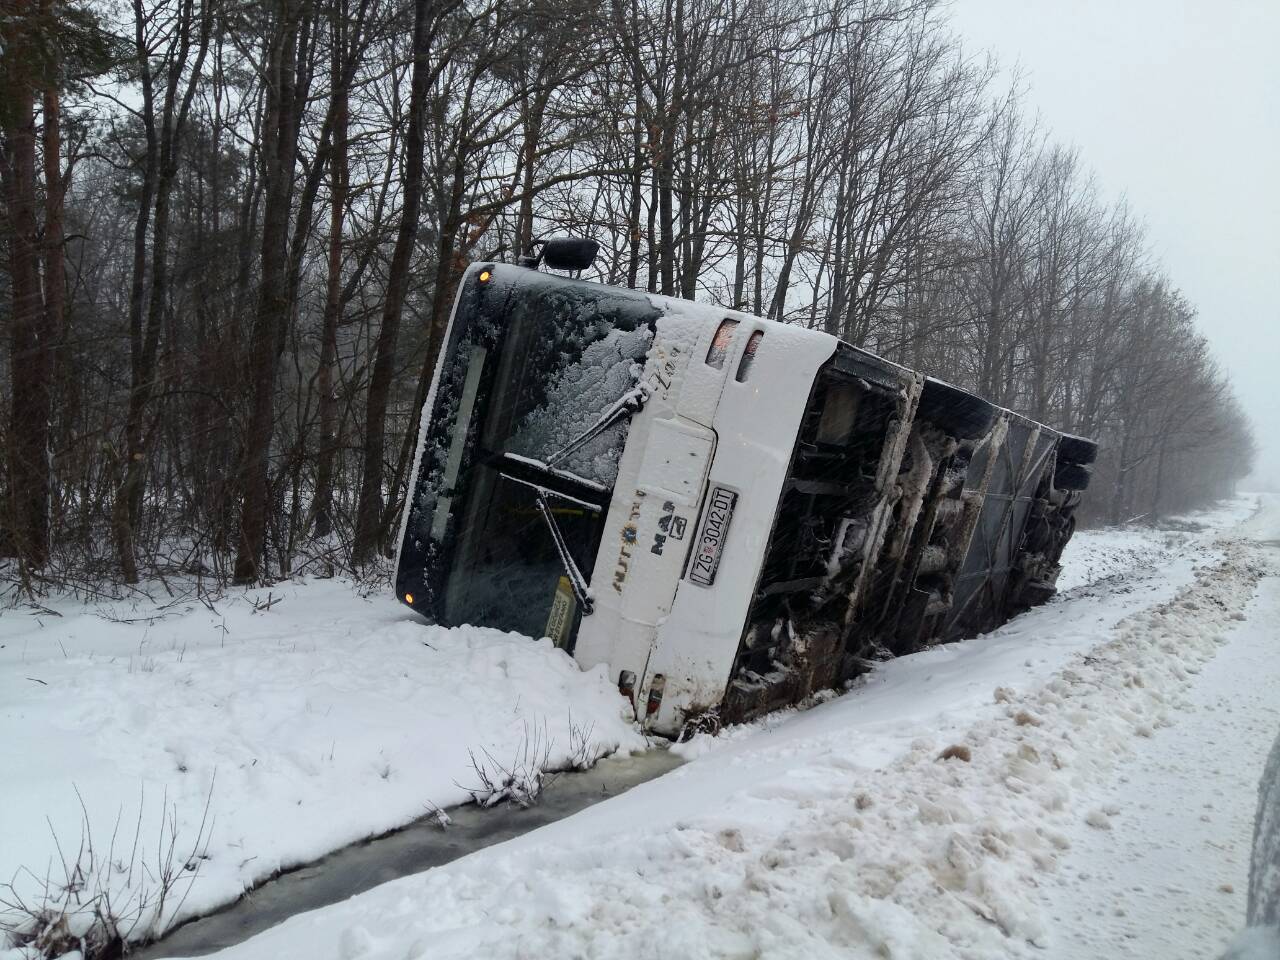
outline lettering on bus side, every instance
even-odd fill
[[[640,516],[641,510],[640,501],[647,495],[641,490],[636,490],[636,498],[630,508],[627,521],[621,531],[619,555],[615,567],[612,584],[615,591],[621,594],[623,585],[628,575],[632,554],[632,550],[638,540],[638,529],[636,523]]]
[[[668,539],[682,541],[685,535],[687,524],[686,519],[675,512],[675,504],[669,500],[663,503],[662,514],[658,521],[658,530],[655,534],[653,544],[650,549],[651,554],[661,556]]]
[[[723,549],[724,543],[738,497],[738,493],[723,487],[715,486],[711,491],[690,564],[688,578],[691,582],[708,587],[713,585]]]
[[[675,358],[680,352],[679,348],[673,345],[670,348],[670,356],[668,356],[666,345],[659,342],[654,345],[654,365],[647,379],[652,390],[665,398],[672,385],[677,366]]]

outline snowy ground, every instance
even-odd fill
[[[277,871],[466,799],[478,781],[469,751],[490,767],[484,751],[506,766],[533,740],[553,764],[564,763],[587,734],[592,751],[644,748],[644,740],[622,721],[616,690],[599,671],[584,675],[569,657],[549,645],[494,631],[428,628],[386,595],[361,600],[347,583],[315,581],[229,595],[208,607],[195,598],[97,605],[49,601],[47,611],[5,610],[0,614],[0,872],[0,900],[12,899],[2,885],[12,881],[17,895],[33,903],[46,876],[60,881],[81,850],[82,818],[86,815],[100,865],[115,833],[113,860],[137,862],[130,891],[155,896],[155,876],[174,845],[179,868],[203,854],[194,883],[183,882],[165,909],[167,915],[199,913],[238,897],[247,886]],[[119,891],[128,873],[113,869],[111,886]]]
[[[1174,705],[1179,714],[1173,727],[1159,732],[1146,747],[1137,747],[1117,774],[1080,794],[1100,830],[1086,824],[1069,833],[1073,846],[1044,892],[1055,926],[1075,933],[1062,941],[1058,954],[1065,960],[1089,960],[1104,955],[1115,958],[1192,958],[1216,956],[1225,944],[1224,932],[1240,927],[1244,913],[1258,778],[1270,745],[1280,727],[1280,660],[1277,656],[1276,624],[1280,624],[1280,588],[1270,579],[1245,612],[1247,620]]]
[[[1089,828],[1088,819],[1071,831],[1072,848],[1043,894],[1055,926],[1068,932],[1055,955],[1065,960],[1089,960],[1101,956],[1139,960],[1155,956],[1174,960],[1217,956],[1244,916],[1258,782],[1280,722],[1280,579],[1269,575],[1216,656],[1194,678],[1194,683],[1172,701],[1174,724],[1126,754],[1116,773],[1081,791],[1080,804],[1087,806],[1100,828]],[[1241,531],[1258,541],[1280,538],[1280,506],[1270,501]],[[1280,553],[1271,550],[1272,572]]]
[[[1262,573],[1265,549],[1220,535],[1252,512],[1253,500],[1236,501],[1175,531],[1106,531],[1081,535],[1071,545],[1062,598],[986,636],[884,664],[851,695],[680,747],[693,760],[673,773],[527,836],[287,922],[227,952],[232,958],[317,957],[721,956],[978,958],[1212,955],[1241,923],[1253,786],[1276,726],[1280,580]],[[405,622],[392,604],[360,601],[337,583],[287,587],[282,602],[258,613],[246,597],[211,613],[198,605],[149,625],[108,623],[67,607],[61,620],[5,612],[0,640],[0,762],[29,774],[0,784],[0,870],[47,863],[53,851],[43,811],[64,831],[79,831],[75,782],[96,823],[135,816],[141,782],[151,799],[166,788],[192,833],[208,796],[217,815],[209,854],[184,910],[225,900],[252,878],[460,798],[473,778],[465,749],[486,743],[514,751],[528,723],[546,721],[560,754],[569,746],[568,706],[602,746],[640,744],[614,712],[615,695],[603,675],[584,675],[548,646],[475,631],[432,630]],[[1257,541],[1280,537],[1280,506],[1272,500],[1245,532]],[[1191,934],[1152,939],[1185,917]],[[1176,869],[1182,894],[1163,890]]]
[[[1094,584],[987,637],[887,664],[856,695],[690,745],[695,760],[672,774],[517,840],[289,922],[227,952],[229,960],[299,954],[342,958],[583,956],[788,957],[998,958],[1054,955],[1072,939],[1071,920],[1057,921],[1043,897],[1094,812],[1083,792],[1115,775],[1126,755],[1174,719],[1200,664],[1211,658],[1248,604],[1260,574],[1251,546],[1212,544],[1213,530],[1153,540],[1134,557],[1139,569]],[[1248,512],[1238,505],[1209,519],[1217,530]],[[938,759],[951,746],[966,747],[969,759]],[[1225,943],[1232,925],[1223,915],[1217,939]]]

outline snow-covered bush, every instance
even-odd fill
[[[96,842],[82,798],[82,819],[77,848],[66,844],[54,833],[59,862],[42,877],[27,869],[37,894],[21,893],[13,880],[0,886],[0,947],[8,947],[29,958],[79,957],[85,960],[120,956],[130,943],[156,939],[166,932],[197,876],[208,845],[208,802],[196,837],[189,845],[179,837],[176,806],[170,804],[164,799],[157,848],[151,857],[145,849],[141,808],[130,840],[127,825],[123,837],[118,816],[105,850]]]
[[[550,755],[553,744],[544,724],[540,727],[536,724],[525,726],[525,735],[509,762],[499,760],[486,748],[481,748],[479,755],[473,750],[468,751],[477,780],[475,785],[467,788],[471,801],[484,808],[490,808],[504,801],[512,802],[521,807],[528,807],[536,802],[546,782],[546,776],[550,771]]]
[[[592,768],[609,751],[592,738],[594,723],[584,725],[576,724],[569,716],[570,743],[568,753],[562,762],[552,763],[554,741],[548,733],[546,724],[526,724],[523,739],[509,762],[498,759],[486,748],[468,751],[477,781],[475,785],[466,788],[472,801],[483,808],[489,808],[506,801],[528,808],[536,803],[544,788],[554,781],[556,774],[568,771],[584,771]]]

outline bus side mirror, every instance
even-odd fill
[[[541,252],[541,260],[549,269],[570,271],[580,271],[591,266],[599,250],[598,242],[590,238],[567,237],[559,237],[544,241]]]

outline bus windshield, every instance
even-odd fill
[[[397,578],[399,592],[413,607],[443,625],[478,624],[551,639],[569,648],[586,604],[585,593],[629,425],[628,415],[644,401],[639,385],[658,312],[642,295],[507,267],[491,267],[485,282],[472,270],[459,297],[412,494]]]

